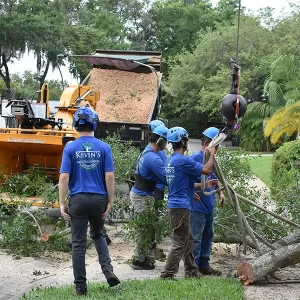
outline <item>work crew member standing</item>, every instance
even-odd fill
[[[193,252],[196,264],[200,273],[204,275],[213,275],[220,276],[222,272],[211,267],[209,263],[214,234],[214,206],[215,198],[214,194],[206,195],[199,190],[195,192],[200,196],[200,201],[193,201],[195,195],[192,195],[191,202],[192,202],[191,223],[191,228],[194,240]],[[202,163],[203,161],[205,150],[210,143],[220,132],[220,130],[214,127],[209,127],[203,132],[202,143],[202,149],[199,151],[191,155],[190,157],[197,162]],[[219,182],[214,173],[211,173],[209,177],[206,176],[205,188],[205,192],[211,192],[219,187]],[[219,198],[221,202],[221,207],[225,204],[225,198],[223,192],[219,191]],[[201,177],[197,177],[196,182],[201,182]]]
[[[72,256],[74,279],[77,295],[86,295],[87,291],[85,257],[87,242],[87,233],[88,221],[90,224],[90,235],[95,245],[99,259],[99,263],[109,285],[112,286],[119,284],[119,280],[113,272],[108,248],[105,237],[103,233],[104,220],[108,215],[112,207],[114,199],[114,168],[111,147],[107,144],[93,137],[93,132],[97,127],[98,117],[94,110],[86,106],[78,109],[74,115],[74,127],[79,133],[79,138],[73,142],[69,142],[64,148],[60,172],[59,185],[59,194],[61,214],[64,218],[71,220],[72,245]],[[65,204],[65,200],[67,193],[69,187],[70,195],[69,208]]]
[[[194,195],[194,177],[203,174],[208,174],[212,171],[215,149],[210,150],[210,157],[208,161],[204,166],[196,162],[189,157],[183,154],[187,150],[188,138],[188,133],[183,127],[174,127],[168,130],[168,142],[172,144],[174,152],[167,160],[166,169],[166,174],[168,185],[168,208],[172,231],[172,246],[167,258],[166,266],[160,277],[166,279],[173,279],[179,268],[180,259],[184,259],[185,277],[198,277],[198,269],[195,263],[193,253],[193,239],[190,228],[190,213],[191,205],[190,201],[191,195]]]
[[[156,201],[163,200],[164,198],[165,185],[158,177],[157,181],[156,186],[154,193],[154,200]],[[160,120],[152,120],[149,124],[149,134],[151,135],[155,128],[165,124]],[[164,164],[165,165],[167,158],[166,152],[165,149],[162,150],[157,153],[162,160]],[[148,147],[151,145],[149,144],[147,147]]]
[[[130,192],[130,198],[133,204],[135,214],[141,214],[145,211],[147,207],[152,208],[154,207],[154,197],[153,197],[158,177],[166,185],[165,166],[158,154],[158,152],[164,149],[166,145],[168,129],[162,125],[154,129],[150,136],[150,144],[145,149],[139,158],[136,169],[136,178],[135,183]],[[142,224],[149,233],[150,239],[144,240],[146,236],[140,235],[138,238],[134,252],[131,267],[137,270],[150,270],[155,268],[155,256],[153,250],[153,242],[155,238],[155,219],[147,223]]]

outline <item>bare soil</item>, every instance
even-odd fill
[[[69,285],[73,283],[73,278],[71,258],[71,253],[58,253],[50,254],[38,259],[27,257],[18,260],[0,250],[0,268],[1,272],[0,291],[0,299],[18,299],[31,290],[38,287],[43,288],[51,286],[56,286]],[[137,271],[130,268],[128,261],[131,257],[133,253],[133,244],[124,243],[120,226],[108,226],[109,235],[113,241],[109,248],[112,261],[116,275],[122,280],[131,279],[158,278],[164,266],[165,261],[156,261],[156,269],[149,271]],[[260,284],[245,287],[245,300],[252,300],[261,299],[268,300],[279,299],[300,300],[300,284],[269,284],[265,282]],[[238,245],[214,244],[211,260],[212,266],[222,271],[224,277],[235,277],[238,263],[243,260],[250,260],[254,254],[250,252],[246,255],[242,255]],[[89,282],[106,282],[99,266],[96,252],[94,248],[87,250],[86,260],[87,276]],[[292,267],[276,272],[276,276],[282,280],[293,279],[300,280],[300,265],[293,268]],[[167,238],[163,244],[158,246],[167,253],[170,248],[171,240]],[[183,276],[183,265],[181,263],[178,275],[179,278]]]
[[[158,85],[157,77],[154,73],[138,73],[125,71],[114,69],[112,70],[108,69],[94,68],[90,73],[88,84],[100,92],[100,98],[95,108],[99,116],[100,120],[107,122],[122,122],[147,123],[151,113],[151,109],[157,97]],[[159,72],[158,76],[162,76]]]

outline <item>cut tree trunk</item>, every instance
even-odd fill
[[[238,279],[243,282],[243,285],[248,285],[264,279],[267,275],[272,273],[278,269],[282,268],[299,263],[300,263],[300,243],[296,243],[276,250],[273,250],[261,256],[251,260],[247,262],[243,261],[238,264],[237,271]]]

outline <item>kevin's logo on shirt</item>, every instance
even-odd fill
[[[175,176],[175,168],[170,166],[170,165],[169,163],[165,169],[166,171],[166,179],[168,183],[168,186],[174,178]]]
[[[93,144],[89,143],[83,143],[82,146],[84,150],[80,151],[76,151],[76,160],[79,165],[83,168],[87,170],[90,170],[95,169],[100,161],[101,156],[101,152],[99,151],[94,151],[92,150],[93,146]]]

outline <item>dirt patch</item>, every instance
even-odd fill
[[[100,120],[107,122],[122,122],[147,123],[151,113],[151,109],[155,102],[157,97],[158,83],[157,77],[154,73],[138,73],[119,70],[116,69],[112,70],[108,69],[94,68],[90,73],[90,77],[87,84],[100,92],[100,99],[97,103],[96,110],[99,116]],[[162,76],[159,72],[158,76]]]
[[[18,299],[24,294],[37,287],[43,288],[51,286],[56,286],[69,285],[73,283],[73,277],[71,257],[71,253],[63,253],[47,254],[43,257],[38,259],[30,257],[26,257],[18,260],[0,250],[0,268],[1,272],[0,291],[0,299]],[[132,243],[124,243],[122,236],[122,229],[118,226],[108,226],[109,235],[113,241],[109,248],[114,270],[118,277],[122,280],[131,279],[158,278],[165,265],[164,261],[156,261],[156,269],[148,271],[137,271],[130,268],[128,261],[132,257],[134,246]],[[214,245],[211,260],[212,266],[222,271],[224,277],[235,277],[238,263],[243,260],[250,260],[254,254],[250,252],[243,256],[238,245],[228,245],[219,243]],[[299,300],[300,284],[260,284],[245,287],[245,300],[251,300],[262,299],[267,300],[272,299],[280,299]],[[106,282],[98,263],[98,258],[94,248],[89,248],[87,252],[86,258],[87,278],[89,282]],[[280,272],[276,272],[276,276],[283,280],[292,279],[300,279],[300,266],[293,268],[286,268]],[[171,239],[167,239],[159,247],[163,249],[166,254],[170,248],[171,244]],[[184,277],[184,269],[181,261],[178,277]]]

